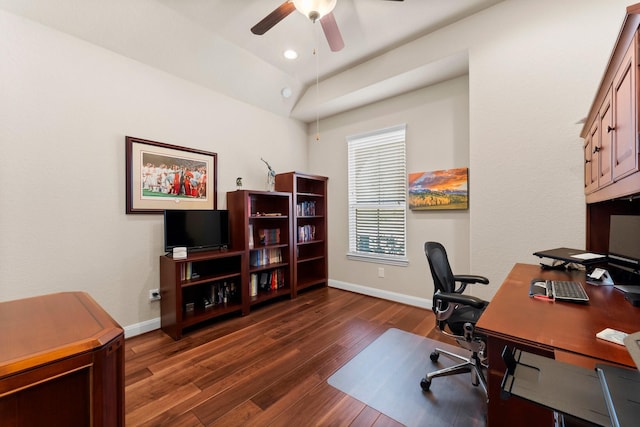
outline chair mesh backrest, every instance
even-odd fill
[[[425,253],[427,258],[434,282],[434,292],[439,290],[442,292],[454,292],[455,288],[455,283],[452,271],[448,259],[445,248],[440,243],[434,242],[426,242],[424,246]]]

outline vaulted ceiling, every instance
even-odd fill
[[[357,67],[365,73],[367,66],[380,67],[384,62],[375,62],[389,51],[494,5],[503,0],[411,0],[397,1],[375,0],[338,0],[333,14],[345,44],[344,48],[336,53],[330,50],[319,23],[314,23],[296,10],[260,37],[249,30],[284,1],[277,0],[0,0],[0,8],[23,16],[234,98],[281,115],[309,122],[318,117],[325,117],[464,74],[468,71],[468,60],[465,52],[407,68],[395,64],[394,74],[377,79],[363,87],[354,81],[353,86],[341,80],[339,89],[328,97],[317,93],[316,81],[328,81]],[[299,55],[296,60],[287,60],[282,53],[287,49],[295,49]]]

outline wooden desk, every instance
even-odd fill
[[[610,287],[584,285],[590,299],[587,305],[563,302],[551,302],[530,298],[528,293],[531,280],[538,277],[547,280],[575,280],[585,283],[585,272],[543,271],[538,265],[516,264],[499,289],[477,324],[477,330],[486,335],[489,367],[488,380],[489,397],[488,414],[489,426],[532,426],[551,425],[553,412],[516,398],[500,400],[500,384],[506,369],[500,354],[506,345],[566,362],[590,368],[594,367],[596,363],[616,364],[637,369],[625,347],[595,338],[596,333],[607,327],[630,333],[640,331],[640,308],[634,307],[624,299],[622,292]]]
[[[3,427],[49,425],[109,427],[124,425],[124,331],[89,295],[79,292],[67,292],[0,303],[0,423]]]

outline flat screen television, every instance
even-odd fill
[[[608,253],[609,263],[635,272],[640,269],[640,215],[610,215],[609,245],[609,249]]]
[[[188,251],[210,250],[223,248],[229,245],[229,219],[227,210],[166,210],[164,213],[164,241],[165,251],[169,252],[175,247],[186,247]]]

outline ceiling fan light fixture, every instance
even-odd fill
[[[298,11],[307,17],[312,21],[315,22],[320,19],[327,14],[332,12],[336,5],[337,0],[293,0],[293,4]]]

